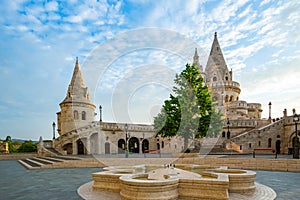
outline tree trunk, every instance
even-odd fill
[[[185,134],[184,139],[184,153],[188,147],[188,140],[189,138],[187,134]]]

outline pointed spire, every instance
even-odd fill
[[[197,48],[195,48],[195,52],[193,58],[193,65],[199,68],[201,74],[203,72],[203,68],[202,65],[200,65],[198,53],[197,52]]]
[[[217,36],[217,32],[215,32],[214,35],[214,40],[211,49],[210,53],[205,70],[208,79],[206,80],[210,80],[211,73],[214,71],[214,72],[219,71],[216,73],[219,73],[219,76],[223,77],[225,73],[228,73],[228,69],[221,49],[219,44]]]
[[[76,61],[74,69],[73,74],[70,85],[74,87],[75,86],[76,86],[79,87],[77,86],[85,87],[84,81],[83,80],[81,71],[79,62],[78,61],[78,57],[76,57]]]
[[[197,52],[197,48],[195,48],[195,52],[193,58],[193,65],[198,66],[199,66],[199,57]]]
[[[70,83],[68,89],[66,97],[62,103],[67,102],[73,102],[71,101],[82,102],[91,103],[89,97],[88,88],[85,86],[78,59],[78,57],[76,57],[75,67],[74,68],[72,78]]]

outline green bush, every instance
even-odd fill
[[[18,152],[36,152],[37,150],[37,145],[33,142],[30,140],[29,141],[25,141],[18,150]]]

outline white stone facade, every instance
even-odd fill
[[[179,137],[172,138],[172,139],[156,137],[151,125],[133,124],[129,124],[126,130],[125,124],[94,121],[95,111],[96,106],[90,101],[88,89],[84,83],[77,58],[72,78],[65,98],[60,104],[61,111],[57,113],[57,120],[59,137],[53,140],[53,147],[61,153],[74,155],[81,154],[121,154],[125,152],[126,146],[131,153],[177,153],[183,151],[183,139]],[[291,120],[286,111],[282,119],[273,121],[270,119],[261,119],[261,115],[262,111],[260,103],[249,103],[238,98],[241,91],[239,83],[233,80],[233,71],[229,71],[218,41],[216,32],[205,71],[199,61],[199,57],[196,48],[193,63],[199,68],[202,75],[212,94],[212,99],[216,102],[217,108],[223,113],[224,127],[219,139],[211,145],[220,146],[225,150],[234,150],[240,152],[252,152],[254,148],[274,148],[282,153],[289,154],[295,132]]]

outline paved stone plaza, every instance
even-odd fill
[[[34,200],[45,199],[67,199],[81,199],[77,194],[77,189],[82,185],[88,182],[92,181],[91,174],[102,170],[97,168],[73,169],[54,169],[32,170],[27,170],[16,161],[0,161],[0,197],[8,200],[23,199],[30,199]],[[298,200],[300,195],[299,185],[300,181],[300,173],[266,171],[256,171],[257,175],[256,182],[273,188],[277,194],[276,200]],[[64,184],[64,188],[60,186]]]

